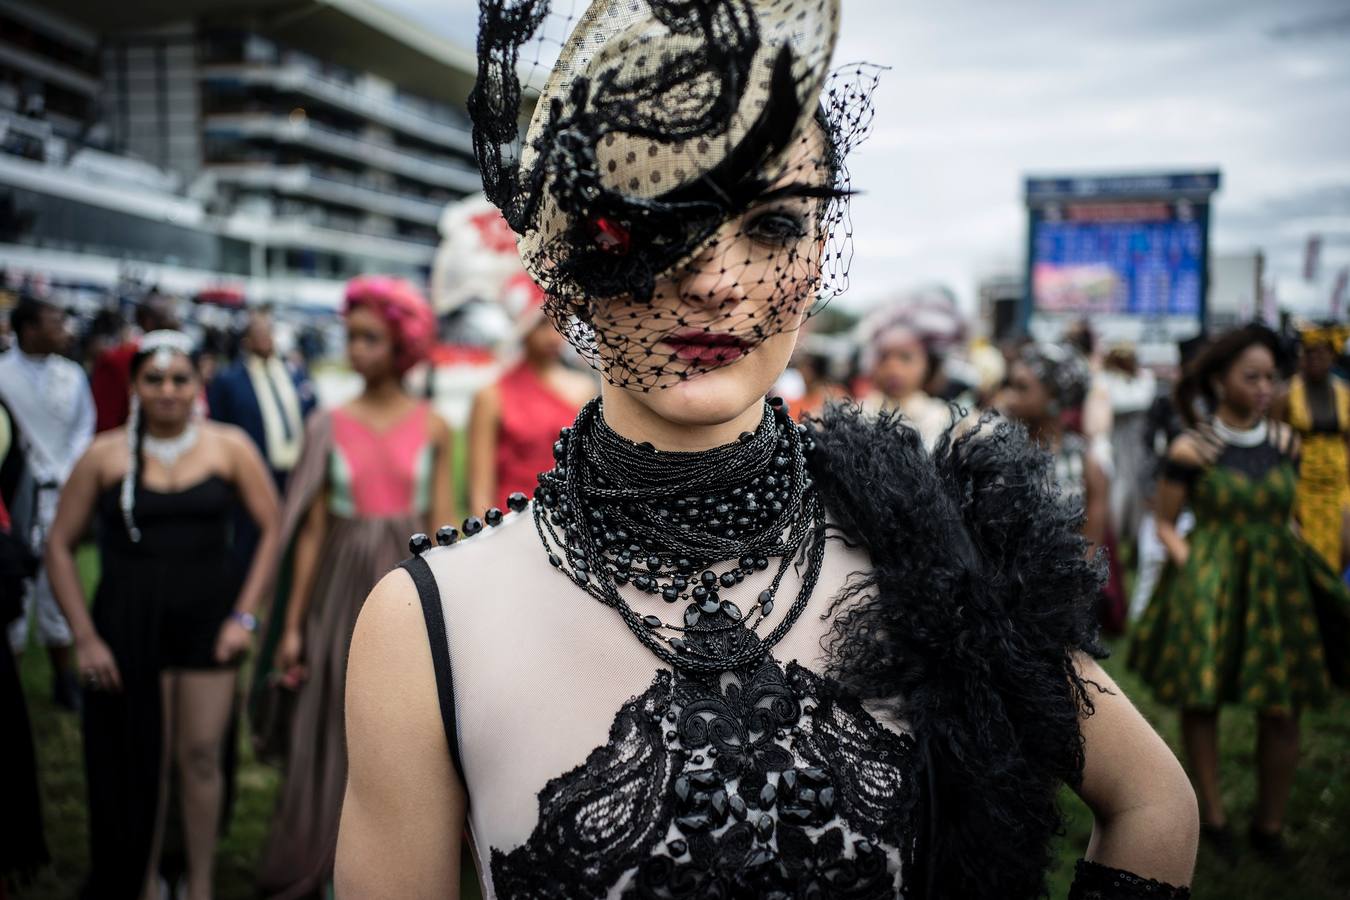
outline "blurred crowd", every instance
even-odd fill
[[[539,472],[552,466],[553,442],[598,387],[545,317],[541,293],[509,267],[469,273],[500,246],[495,222],[467,217],[466,252],[439,265],[429,298],[409,282],[377,275],[352,280],[338,316],[175,298],[152,288],[107,296],[101,306],[69,309],[59,293],[29,282],[8,286],[0,322],[0,523],[5,535],[0,613],[9,637],[0,644],[0,775],[7,808],[0,825],[0,897],[5,876],[30,872],[46,860],[33,751],[15,660],[37,650],[50,655],[53,697],[62,708],[83,713],[91,834],[91,883],[129,885],[157,897],[161,878],[196,898],[210,896],[216,840],[231,805],[238,717],[247,714],[255,753],[285,774],[257,879],[263,895],[317,896],[330,882],[346,764],[341,728],[347,645],[361,604],[375,582],[407,553],[408,534],[421,531],[447,543],[523,506]],[[1052,456],[1061,495],[1081,508],[1086,549],[1107,562],[1099,612],[1106,635],[1134,634],[1130,658],[1163,699],[1187,705],[1185,671],[1169,664],[1196,644],[1170,606],[1182,602],[1229,602],[1190,578],[1190,555],[1209,552],[1205,577],[1231,580],[1254,565],[1276,569],[1275,558],[1248,559],[1210,534],[1240,513],[1286,526],[1292,503],[1299,539],[1319,560],[1304,579],[1341,579],[1350,561],[1350,394],[1346,328],[1294,321],[1279,334],[1257,325],[1183,342],[1167,365],[1144,366],[1131,344],[1101,341],[1087,322],[1074,323],[1056,342],[986,340],[944,288],[907,291],[854,322],[813,318],[800,334],[793,365],[774,390],[800,418],[846,400],[910,426],[936,451],[989,417],[1018,423]],[[1186,735],[1207,825],[1222,845],[1225,826],[1210,758],[1213,722],[1192,717]],[[503,321],[489,349],[454,345],[483,318],[478,304]],[[1240,676],[1231,688],[1313,699],[1317,684],[1260,685]],[[1255,428],[1277,455],[1255,464],[1233,448],[1256,446]],[[1276,610],[1267,587],[1257,587],[1246,608]],[[1196,699],[1226,702],[1225,686],[1200,686]],[[1278,825],[1280,794],[1274,789],[1264,812]],[[473,294],[445,301],[446,278]],[[76,554],[90,540],[97,546],[97,567]],[[1278,481],[1282,459],[1295,461],[1290,483]],[[235,703],[244,659],[247,704]],[[338,388],[316,389],[325,368]],[[1217,473],[1227,465],[1249,481]]]

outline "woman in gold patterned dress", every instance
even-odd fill
[[[1298,431],[1302,440],[1302,461],[1296,493],[1296,511],[1304,539],[1336,570],[1341,573],[1350,563],[1350,549],[1347,545],[1347,519],[1350,515],[1350,386],[1331,372],[1336,354],[1350,336],[1350,326],[1324,326],[1305,329],[1300,334],[1302,349],[1301,371],[1291,381],[1289,392],[1277,407],[1277,416]]]

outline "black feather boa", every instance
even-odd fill
[[[888,704],[913,727],[923,753],[928,827],[920,831],[917,878],[928,890],[906,894],[930,898],[1030,898],[1045,895],[1051,838],[1063,829],[1055,797],[1060,783],[1078,784],[1085,759],[1078,717],[1091,712],[1090,686],[1077,675],[1071,659],[1076,650],[1098,655],[1096,603],[1103,575],[1101,562],[1087,559],[1080,531],[1081,513],[1059,500],[1054,484],[1052,460],[1016,425],[989,419],[960,437],[944,436],[930,456],[916,432],[891,415],[865,416],[855,407],[840,405],[809,424],[817,447],[813,473],[834,523],[845,539],[868,550],[873,569],[855,576],[840,601],[853,600],[839,616],[829,642],[833,675],[858,696]]]

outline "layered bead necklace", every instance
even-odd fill
[[[637,638],[671,667],[706,674],[741,668],[757,661],[786,634],[806,606],[820,573],[824,552],[824,511],[808,471],[807,458],[815,446],[806,428],[791,421],[780,403],[767,404],[757,431],[743,433],[735,443],[700,452],[666,452],[622,438],[604,422],[599,399],[588,404],[554,446],[555,468],[540,475],[533,512],[540,539],[549,550],[549,560],[595,599],[616,609]],[[684,609],[677,624],[636,612],[618,591],[625,584]],[[763,637],[757,633],[775,611],[777,592],[791,564],[804,554],[806,562],[799,591],[777,624]],[[774,558],[778,564],[770,585],[749,602],[729,596],[751,573],[768,570]],[[727,561],[734,564],[718,574],[712,567]]]

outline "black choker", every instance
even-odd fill
[[[639,640],[672,667],[708,674],[745,667],[757,661],[786,634],[806,605],[819,575],[824,551],[824,513],[807,468],[807,455],[814,446],[806,427],[792,423],[779,401],[768,405],[755,433],[743,433],[736,443],[701,452],[665,452],[624,439],[604,423],[598,398],[582,409],[573,428],[564,429],[554,449],[556,467],[540,475],[533,515],[541,540],[550,550],[549,561],[595,598],[616,609]],[[779,623],[762,639],[754,631],[772,615],[780,582],[808,543],[807,566],[798,595]],[[669,624],[656,615],[638,615],[620,595],[617,586],[625,584],[684,608],[681,625]],[[775,558],[779,561],[771,585],[745,608],[721,594],[739,585],[750,573],[768,569]],[[719,574],[710,567],[729,560],[735,565]]]

